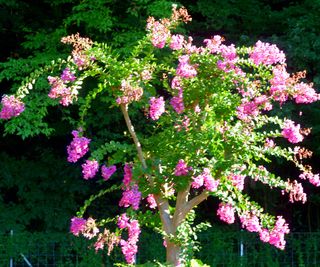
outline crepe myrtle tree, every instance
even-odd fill
[[[30,75],[14,95],[4,95],[2,99],[1,119],[12,121],[10,130],[14,129],[15,121],[26,112],[25,104],[37,78],[45,72],[49,74],[47,78],[50,86],[47,96],[66,108],[76,102],[79,108],[78,126],[72,133],[73,138],[67,149],[67,160],[72,163],[83,160],[82,167],[83,179],[102,179],[105,189],[90,198],[71,221],[71,232],[76,236],[81,235],[92,240],[96,250],[107,249],[110,254],[114,246],[119,245],[128,264],[134,264],[141,224],[151,226],[162,233],[165,247],[167,264],[175,266],[189,265],[194,232],[207,224],[193,225],[194,208],[210,196],[220,199],[217,214],[222,221],[232,225],[238,216],[243,228],[258,235],[262,241],[281,249],[285,248],[285,234],[289,234],[289,227],[283,217],[269,215],[243,192],[245,178],[268,185],[272,189],[279,188],[293,202],[297,201],[306,202],[306,196],[301,183],[287,177],[280,177],[270,172],[264,165],[279,157],[293,163],[300,172],[299,179],[307,180],[316,186],[320,185],[319,174],[313,174],[311,166],[303,164],[304,159],[311,156],[312,152],[298,145],[310,131],[288,118],[270,114],[274,105],[284,105],[288,100],[304,106],[320,99],[310,83],[304,83],[305,71],[292,74],[287,73],[285,54],[274,45],[259,41],[252,47],[238,47],[224,44],[224,38],[218,35],[203,41],[203,46],[194,46],[192,37],[187,37],[177,32],[177,25],[192,21],[186,9],[173,6],[172,17],[158,20],[150,16],[147,21],[146,36],[138,42],[130,54],[122,55],[104,44],[94,42],[77,34],[62,38],[63,43],[73,45],[72,55],[65,60],[60,59]],[[91,101],[102,98],[106,117],[109,109],[122,113],[123,123],[126,127],[122,141],[106,140],[100,148],[93,150],[89,149],[98,137],[85,131],[91,124],[86,119],[92,111]],[[116,218],[84,218],[85,210],[95,198],[116,190],[122,190],[122,196],[118,203],[122,211]],[[90,76],[96,80],[95,87],[81,93],[81,85]],[[60,70],[60,76],[51,76],[55,68]],[[122,181],[109,181],[117,179],[117,172],[124,177]],[[131,118],[140,115],[139,120]],[[33,94],[39,94],[35,88]],[[133,125],[133,120],[140,125]]]

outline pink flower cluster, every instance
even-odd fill
[[[205,39],[204,42],[205,43],[207,48],[209,49],[211,53],[219,53],[220,51],[220,47],[222,43],[224,40],[221,36],[217,35],[216,34],[213,38],[209,39]]]
[[[302,184],[297,182],[295,179],[292,183],[288,180],[286,187],[286,191],[289,192],[289,201],[292,203],[296,201],[300,201],[303,203],[305,203],[307,199],[307,197],[303,190]]]
[[[72,103],[74,98],[76,98],[77,94],[78,94],[77,90],[71,90],[71,88],[67,87],[62,80],[58,77],[54,77],[48,76],[48,80],[50,85],[51,85],[51,89],[48,95],[49,97],[54,99],[61,98],[59,102],[61,104],[64,106],[67,106]]]
[[[128,264],[134,264],[135,262],[135,256],[138,250],[137,243],[139,240],[139,236],[141,232],[139,224],[137,220],[131,220],[125,215],[127,214],[122,214],[118,219],[118,227],[121,229],[128,229],[128,237],[127,241],[122,239],[121,239],[120,243],[122,251]]]
[[[69,68],[66,68],[62,71],[64,72],[60,75],[62,76],[60,77],[63,82],[66,83],[75,81],[76,78],[73,72],[71,72]]]
[[[122,93],[124,94],[116,99],[117,104],[128,104],[134,101],[139,101],[143,94],[143,90],[141,87],[137,86],[133,86],[130,81],[131,80],[122,80],[121,85],[120,91],[124,92]]]
[[[231,204],[227,203],[221,203],[220,202],[219,207],[217,211],[217,214],[221,220],[229,224],[230,224],[234,223],[235,219],[235,211]]]
[[[181,78],[177,76],[173,78],[171,85],[172,88],[178,91],[178,95],[173,97],[170,101],[170,103],[174,110],[179,114],[181,114],[184,110],[183,93],[183,89],[181,85]]]
[[[273,68],[273,77],[270,81],[271,85],[270,89],[271,97],[275,100],[280,102],[281,103],[287,101],[289,95],[288,92],[287,86],[288,80],[290,76],[287,72],[285,66],[281,65],[277,65],[277,66]]]
[[[83,178],[87,180],[93,178],[95,176],[99,169],[99,163],[95,160],[86,160],[86,162],[82,164],[82,170]]]
[[[284,64],[286,60],[285,55],[282,51],[281,52],[275,44],[271,45],[268,43],[266,43],[259,41],[255,44],[253,51],[250,54],[250,59],[257,65],[262,64],[267,65],[271,65],[277,63]]]
[[[268,97],[264,95],[259,95],[261,96],[256,97],[251,101],[244,99],[243,98],[242,103],[237,109],[237,114],[238,118],[246,122],[250,121],[252,117],[258,116],[260,113],[260,108],[264,110],[268,111],[272,109],[272,106],[268,99]]]
[[[3,119],[9,119],[17,116],[24,111],[25,107],[24,103],[13,95],[9,96],[8,95],[4,95],[1,100],[2,108],[0,112],[0,118]]]
[[[86,227],[86,220],[82,218],[74,217],[71,220],[70,232],[74,235],[77,236],[79,236],[80,233],[84,232],[84,231]]]
[[[165,112],[165,101],[164,101],[162,96],[158,98],[152,97],[150,98],[149,102],[150,106],[149,111],[149,115],[152,120],[158,120],[161,115]]]
[[[299,104],[302,103],[312,103],[316,101],[320,100],[320,95],[316,93],[314,89],[309,85],[305,83],[302,82],[297,84],[293,87],[294,93],[293,97],[295,98],[295,102]]]
[[[153,209],[155,209],[157,206],[157,204],[153,194],[149,194],[146,199],[148,203],[150,208]]]
[[[122,197],[119,203],[119,206],[127,207],[131,206],[135,210],[139,209],[139,205],[141,200],[141,193],[138,189],[138,185],[136,184],[132,184],[132,165],[126,163],[124,167],[124,174],[123,183],[124,185],[123,190]]]
[[[288,227],[288,225],[285,221],[281,216],[278,216],[274,228],[270,231],[269,229],[265,228],[262,227],[258,217],[252,213],[248,213],[241,216],[240,215],[240,220],[243,228],[247,229],[250,232],[255,232],[259,233],[260,239],[264,242],[270,243],[272,245],[280,249],[284,249],[285,248],[285,244],[284,235],[289,233],[290,231]]]
[[[203,172],[199,175],[195,177],[192,177],[193,181],[191,185],[193,188],[197,189],[203,186],[207,189],[206,190],[213,192],[217,190],[219,184],[219,180],[215,180],[212,176],[209,168],[204,168]]]
[[[88,152],[89,148],[89,144],[91,140],[85,137],[79,137],[79,131],[74,130],[73,132],[72,130],[72,134],[74,137],[72,141],[68,147],[67,148],[68,158],[66,159],[70,162],[76,162]]]
[[[289,233],[290,231],[288,225],[285,221],[281,216],[277,216],[277,220],[274,228],[270,231],[269,230],[264,228],[259,232],[260,238],[263,242],[267,242],[276,247],[283,250],[285,247],[286,242],[284,239],[284,235]]]
[[[177,176],[184,176],[188,175],[188,172],[193,169],[192,168],[187,166],[187,165],[183,159],[180,159],[178,162],[178,163],[175,168],[174,175]]]
[[[184,37],[184,36],[177,34],[178,35],[173,35],[172,34],[170,43],[169,47],[173,50],[178,50],[182,49],[185,42]]]
[[[124,187],[125,189],[129,189],[130,188],[130,184],[132,180],[132,165],[127,163],[126,163],[124,167],[124,174],[123,181]]]
[[[240,191],[242,191],[244,188],[244,181],[246,177],[245,175],[230,174],[232,175],[228,176],[229,180],[231,180],[233,185]]]
[[[124,191],[123,190],[121,201],[120,199],[119,206],[122,207],[127,207],[131,206],[133,210],[138,210],[141,199],[141,193],[138,189],[138,185],[133,185],[131,188]]]
[[[319,174],[314,174],[310,172],[305,172],[299,175],[299,177],[300,179],[309,180],[310,183],[318,187],[319,185],[320,187],[320,178]]]
[[[116,173],[116,167],[117,166],[113,165],[109,167],[108,167],[104,165],[101,168],[101,174],[104,180],[107,181],[114,173],[115,171]]]
[[[89,239],[90,239],[97,235],[98,232],[99,234],[99,229],[96,227],[95,220],[91,218],[89,218],[86,220],[82,218],[74,217],[71,220],[70,232],[76,236],[80,236],[78,235],[81,234],[85,237]]]
[[[185,78],[191,78],[196,76],[197,74],[197,72],[194,66],[190,64],[190,59],[189,55],[184,55],[179,57],[179,63],[176,72],[177,76],[179,76]]]
[[[94,243],[95,251],[102,250],[103,250],[106,244],[108,252],[107,255],[109,256],[111,252],[114,248],[114,246],[119,244],[121,239],[117,234],[111,232],[107,229],[104,229],[103,233],[99,233],[98,238],[97,236],[97,241]]]
[[[260,224],[259,219],[257,216],[250,213],[240,216],[240,220],[243,228],[247,229],[250,232],[259,232],[263,229],[262,228]]]
[[[295,125],[294,122],[290,120],[286,120],[284,124],[284,129],[283,127],[282,133],[283,137],[287,138],[289,142],[293,143],[297,143],[302,141],[303,140],[303,136],[300,132],[300,125]]]
[[[264,146],[267,148],[274,148],[275,147],[275,143],[274,140],[267,138],[266,139]]]
[[[235,46],[233,44],[229,46],[223,45],[220,46],[220,51],[218,52],[222,55],[223,59],[224,60],[219,60],[217,63],[217,67],[227,73],[233,71],[237,74],[243,76],[243,74],[242,70],[238,67],[236,65],[237,62],[239,58],[238,58]]]
[[[147,22],[147,30],[149,30],[151,34],[151,41],[154,47],[161,48],[163,48],[165,45],[168,38],[170,38],[170,32],[166,23],[162,23],[161,21],[155,21],[154,18],[150,17]]]

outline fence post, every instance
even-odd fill
[[[13,234],[13,230],[10,230],[10,239],[11,245],[13,241],[12,240]],[[12,255],[11,253],[10,260],[10,267],[13,267],[13,260]]]

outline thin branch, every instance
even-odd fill
[[[120,106],[126,122],[127,127],[134,142],[138,153],[138,157],[144,169],[147,169],[146,161],[145,161],[142,150],[141,145],[138,139],[136,134],[132,123],[131,122],[128,112],[128,105],[126,104],[121,104]]]

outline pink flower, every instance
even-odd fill
[[[130,188],[130,184],[132,180],[132,165],[126,163],[124,167],[124,174],[123,181],[124,187],[125,189],[129,189]]]
[[[243,121],[247,122],[251,120],[251,117],[254,117],[260,114],[259,109],[256,103],[254,102],[249,101],[245,100],[237,109],[237,117]]]
[[[178,163],[175,168],[174,175],[177,176],[184,176],[188,175],[189,170],[193,169],[192,168],[187,166],[187,164],[183,161],[185,160],[180,159]]]
[[[165,112],[165,102],[163,99],[163,97],[155,98],[156,97],[151,97],[149,102],[150,106],[149,111],[150,118],[153,120],[158,120],[161,115]]]
[[[275,146],[274,140],[267,138],[266,139],[264,146],[267,148],[274,148]]]
[[[96,236],[99,232],[99,230],[96,225],[95,220],[93,218],[89,217],[86,222],[86,226],[83,232],[82,231],[83,236],[89,239],[91,239]]]
[[[67,69],[64,69],[62,74],[61,77],[60,77],[63,82],[66,83],[75,81],[76,77],[75,77],[74,73],[71,72],[69,68],[65,68]]]
[[[178,96],[174,96],[170,101],[170,103],[174,110],[179,114],[183,113],[184,109],[184,104],[182,94],[180,97],[180,95]]]
[[[89,144],[91,140],[85,137],[79,137],[79,132],[74,130],[73,132],[72,130],[72,134],[74,137],[71,143],[70,144],[67,148],[68,158],[67,160],[70,162],[76,162],[88,152],[89,148]]]
[[[285,247],[286,242],[284,239],[284,235],[289,233],[290,231],[288,225],[285,221],[281,216],[278,216],[277,219],[276,223],[273,229],[270,232],[269,230],[264,228],[260,230],[259,235],[260,233],[260,238],[263,242],[267,242],[276,247],[283,250]]]
[[[250,232],[258,232],[262,231],[262,228],[259,222],[259,218],[257,216],[250,214],[245,214],[247,215],[240,216],[240,220],[242,224],[242,227],[247,229]]]
[[[219,184],[219,180],[215,180],[211,175],[210,169],[208,168],[204,168],[203,173],[202,173],[204,181],[204,185],[207,191],[213,192],[217,190]]]
[[[25,107],[24,103],[13,95],[9,96],[8,95],[4,95],[1,100],[2,108],[0,114],[0,118],[3,119],[9,119],[17,116],[24,111]]]
[[[288,95],[287,82],[290,76],[287,72],[285,66],[279,65],[273,68],[273,77],[270,81],[271,85],[270,89],[271,97],[275,100],[280,102],[281,103],[287,101],[288,97]]]
[[[171,36],[171,40],[170,45],[169,45],[172,50],[179,50],[183,48],[184,38],[184,36],[177,34],[178,35],[173,35]]]
[[[138,189],[138,187],[139,186],[135,185],[130,189],[128,189],[122,193],[122,197],[119,203],[119,206],[123,207],[127,207],[132,206],[132,209],[137,210],[139,209],[139,205],[141,200],[141,193]]]
[[[82,172],[84,179],[88,180],[89,179],[93,178],[95,176],[99,169],[99,165],[97,161],[95,160],[85,160],[87,161],[83,164],[82,165]]]
[[[195,177],[192,177],[193,181],[191,185],[193,189],[194,188],[197,189],[203,186],[204,182],[204,178],[203,174],[201,174]]]
[[[264,43],[260,41],[258,41],[255,45],[254,49],[253,50],[250,54],[250,58],[254,63],[254,64],[258,65],[260,64],[269,65],[277,63],[284,64],[286,60],[285,55],[282,51],[281,52],[275,44],[271,45],[268,43]]]
[[[300,133],[300,125],[294,125],[294,122],[290,120],[286,120],[284,124],[284,129],[283,127],[282,133],[283,137],[287,138],[289,142],[293,143],[297,143],[302,141],[303,140],[303,136]]]
[[[235,213],[234,208],[230,205],[232,204],[226,203],[221,203],[220,202],[219,207],[217,211],[217,214],[221,220],[229,224],[230,224],[234,223],[235,219]]]
[[[129,222],[129,218],[125,215],[127,214],[123,214],[119,217],[118,221],[118,225],[120,229],[124,229],[127,228],[128,230],[128,240],[126,241],[122,239],[121,238],[120,244],[122,252],[124,255],[127,263],[130,264],[134,264],[135,262],[135,256],[138,250],[137,243],[139,240],[139,236],[141,232],[139,224],[137,220],[130,220]],[[120,227],[119,224],[119,219],[120,221]]]
[[[82,218],[74,217],[71,220],[70,232],[74,235],[77,236],[85,230],[86,226],[86,220]]]
[[[170,32],[166,26],[160,22],[158,21],[154,21],[153,19],[149,19],[148,21],[147,28],[151,33],[151,41],[153,45],[154,46],[158,48],[162,48],[164,47],[167,40],[170,36]]]
[[[308,179],[310,183],[318,187],[319,185],[320,187],[320,179],[319,174],[314,174],[310,172],[305,172],[299,175],[300,180],[301,179],[305,179],[304,180]]]
[[[117,223],[118,227],[121,229],[127,228],[129,224],[128,225],[129,219],[126,214],[127,213],[124,213],[120,216],[119,217]]]
[[[219,53],[222,55],[223,59],[224,60],[219,60],[217,63],[217,67],[227,73],[233,71],[238,74],[243,76],[243,72],[235,65],[237,63],[238,59],[235,46],[233,44],[229,46],[223,45],[222,44],[219,48]]]
[[[221,36],[217,35],[216,34],[213,38],[209,39],[205,39],[204,42],[205,43],[207,48],[209,49],[211,53],[216,53],[220,52],[220,46],[223,41],[223,38]]]
[[[295,179],[293,182],[290,182],[289,179],[286,185],[286,192],[289,192],[289,201],[293,203],[295,201],[300,201],[303,203],[305,203],[307,199],[306,195],[303,190],[302,184],[297,182]]]
[[[149,194],[147,197],[147,201],[149,205],[149,206],[151,209],[155,209],[157,206],[157,204],[153,194]]]
[[[104,165],[101,168],[101,174],[103,178],[103,179],[107,181],[113,174],[116,170],[116,166],[114,165],[113,165],[109,167],[108,167]]]
[[[187,78],[191,78],[196,76],[197,74],[197,72],[194,66],[190,65],[189,58],[189,56],[188,55],[184,55],[179,57],[179,63],[176,72],[177,75],[181,77]]]
[[[58,77],[54,77],[48,76],[48,80],[50,85],[51,85],[51,89],[48,95],[49,97],[54,99],[59,98],[61,98],[60,99],[59,103],[63,105],[63,106],[67,106],[73,102],[73,99],[76,99],[78,92],[76,89],[72,90],[65,85],[63,81],[59,78]]]
[[[228,177],[232,182],[233,185],[240,191],[242,191],[244,188],[244,180],[246,176],[242,175],[239,175],[233,174]]]
[[[294,86],[294,92],[295,90],[293,97],[295,98],[295,102],[299,104],[300,103],[311,103],[319,100],[320,99],[320,95],[316,93],[314,89],[309,85],[305,83],[301,82],[303,83],[299,83]]]

